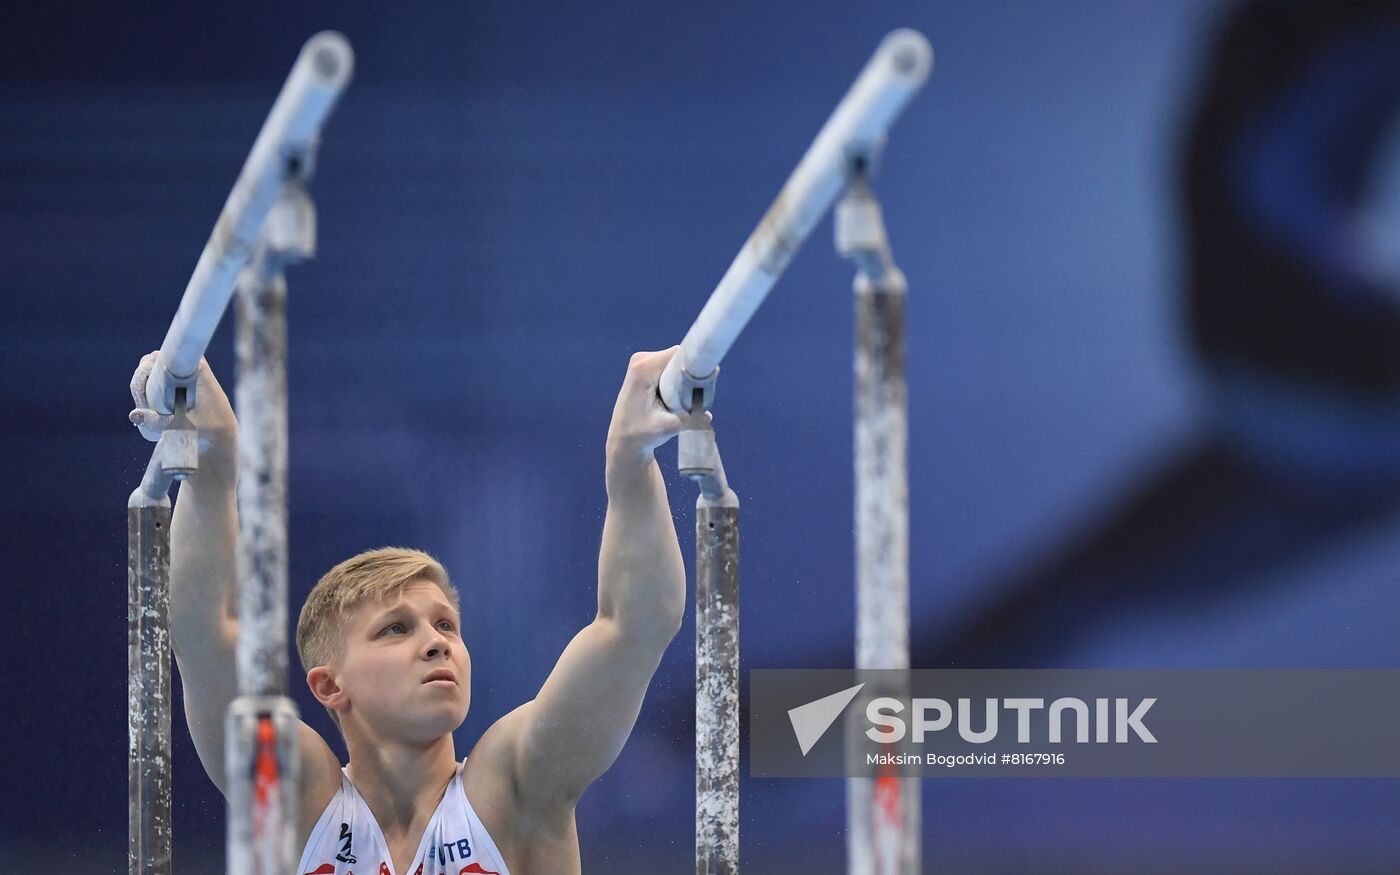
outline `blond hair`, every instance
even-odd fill
[[[425,580],[436,584],[448,598],[454,610],[460,612],[459,594],[441,563],[424,551],[409,548],[385,547],[363,552],[339,563],[324,574],[310,592],[301,610],[296,630],[296,646],[304,671],[308,673],[315,667],[329,664],[341,655],[344,643],[343,627],[350,614],[361,604],[389,597],[411,582]],[[338,715],[328,709],[333,721],[339,726]]]

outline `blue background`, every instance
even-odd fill
[[[311,32],[336,27],[356,48],[356,77],[327,129],[313,186],[320,219],[318,258],[290,272],[292,589],[295,608],[323,570],[353,552],[390,543],[436,553],[457,580],[475,669],[472,713],[457,734],[459,756],[493,720],[534,694],[570,636],[592,617],[603,511],[603,435],[629,352],[674,344],[880,37],[896,25],[921,29],[936,48],[935,72],[895,130],[879,183],[896,258],[911,282],[908,307],[913,637],[935,651],[993,602],[1117,516],[1122,502],[1220,427],[1187,332],[1178,183],[1184,122],[1224,5],[1207,2],[782,3],[426,4],[323,9],[267,5],[5,8],[0,17],[0,451],[9,486],[0,491],[0,549],[8,574],[1,848],[12,871],[121,871],[126,850],[124,506],[151,449],[126,422],[130,369],[161,341],[192,267],[291,60]],[[852,650],[851,269],[832,252],[829,219],[814,234],[725,362],[715,414],[727,471],[743,502],[743,668],[848,665]],[[1060,667],[1395,667],[1400,519],[1387,497],[1314,537],[1279,534],[1264,500],[1201,522],[1224,539],[1162,560],[1127,549],[1095,585],[1142,593],[1130,602],[1050,598],[1029,647],[979,650],[981,663]],[[939,872],[1391,871],[1400,852],[1400,785],[1392,781],[944,780],[924,786],[924,867]],[[585,871],[688,872],[693,846],[693,617],[667,653],[622,759],[581,800],[578,817]],[[843,783],[744,780],[742,836],[750,871],[844,871]],[[221,872],[223,802],[199,768],[176,705],[176,871]],[[694,487],[675,477],[673,446],[660,453],[687,557]],[[231,334],[223,327],[208,356],[231,388]],[[1230,532],[1259,531],[1252,553],[1279,561],[1235,560]],[[330,738],[336,733],[297,681],[301,712]],[[1394,184],[1374,197],[1379,222],[1395,216]]]

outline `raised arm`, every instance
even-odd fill
[[[229,400],[206,363],[201,360],[196,395],[199,405],[188,416],[200,435],[199,470],[179,485],[171,523],[170,612],[171,642],[182,683],[186,721],[205,771],[222,793],[227,794],[224,763],[224,722],[228,706],[236,696],[237,593],[236,560],[238,529],[235,496],[237,476],[237,424]],[[323,740],[303,723],[301,733],[303,787],[317,787],[338,776],[339,764]],[[146,402],[145,385],[158,354],[152,353],[143,358],[130,384],[135,408],[129,417],[148,439],[156,439],[171,417],[158,415]]]
[[[205,362],[200,363],[197,391],[198,406],[188,413],[192,424],[199,430],[201,450],[198,471],[178,486],[170,533],[170,620],[171,642],[183,687],[186,720],[203,766],[215,785],[224,790],[223,730],[224,711],[236,694],[235,666],[236,624],[236,577],[235,562],[238,528],[234,497],[237,473],[236,420],[225,394]],[[158,415],[145,400],[146,382],[159,354],[153,352],[142,359],[130,383],[135,408],[129,417],[148,439],[156,439],[171,417]]]
[[[676,351],[672,350],[634,354],[615,406],[607,441],[606,478],[608,501],[598,569],[598,610],[595,619],[572,639],[535,699],[502,720],[512,725],[514,768],[522,804],[544,806],[570,805],[615,761],[635,724],[645,693],[665,649],[679,630],[686,607],[685,570],[661,474],[652,451],[678,432],[683,420],[663,408],[656,394],[662,370]]]

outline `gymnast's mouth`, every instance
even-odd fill
[[[425,676],[421,683],[426,684],[437,681],[446,681],[455,685],[457,683],[455,675],[449,669],[437,669]]]

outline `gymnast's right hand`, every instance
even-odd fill
[[[231,460],[236,457],[237,422],[228,398],[205,360],[200,360],[195,394],[197,406],[187,412],[190,422],[199,431],[199,450],[202,457],[212,453]],[[153,351],[141,359],[131,379],[130,390],[135,407],[129,414],[129,421],[138,428],[146,439],[155,442],[169,425],[174,416],[161,414],[152,408],[147,399],[146,392],[148,382],[159,356],[159,351]]]

